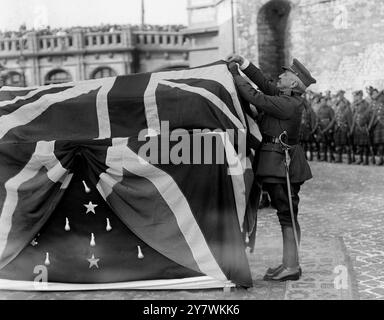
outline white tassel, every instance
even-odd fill
[[[140,246],[137,246],[138,250],[138,259],[143,259],[144,257],[144,256],[141,250]]]
[[[70,231],[70,227],[68,218],[66,218],[66,220],[65,229],[64,227],[65,231],[68,231],[66,232]]]
[[[86,193],[90,193],[91,191],[89,187],[87,185],[84,180],[82,182],[84,186],[85,191]]]
[[[111,227],[109,218],[106,218],[107,222],[106,231],[108,232],[112,230],[112,227]]]
[[[245,237],[245,243],[248,244],[250,240],[249,241],[249,237],[248,232],[246,232]]]
[[[91,237],[90,246],[94,247],[96,245],[95,240],[94,233],[91,233]]]
[[[38,245],[38,242],[36,240],[36,238],[32,240],[30,244],[34,247]]]
[[[47,266],[49,266],[50,265],[49,254],[47,251],[45,260],[44,264]]]

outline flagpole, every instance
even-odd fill
[[[232,33],[232,49],[233,53],[236,53],[235,38],[235,25],[234,8],[234,0],[231,0],[231,15]]]
[[[144,29],[145,21],[145,0],[141,0],[141,28]]]

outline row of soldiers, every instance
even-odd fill
[[[367,98],[364,100],[364,95],[362,90],[353,92],[353,102],[351,103],[344,97],[345,91],[341,90],[333,95],[328,90],[325,95],[315,93],[310,91],[306,93],[306,99],[307,105],[303,113],[301,129],[301,142],[308,160],[312,161],[316,155],[318,161],[327,161],[341,163],[343,162],[343,154],[346,154],[346,160],[348,164],[360,164],[367,165],[370,163],[378,165],[384,165],[384,92],[370,86],[367,90]]]

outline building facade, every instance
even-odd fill
[[[0,38],[0,64],[2,68],[1,73],[3,84],[14,86],[32,86],[90,79],[141,72],[147,72],[169,67],[183,66],[188,67],[188,50],[189,46],[186,36],[179,32],[153,31],[140,31],[126,28],[119,31],[107,32],[86,32],[82,29],[76,29],[68,34],[54,35],[39,35],[34,32],[27,33],[25,37]]]
[[[189,0],[189,21],[192,49],[199,53],[199,37],[193,34],[193,30],[198,30],[199,25],[214,28],[215,32],[210,41],[204,37],[205,46],[209,48],[209,43],[216,46],[216,50],[211,50],[205,60],[202,46],[199,55],[191,52],[191,65],[205,63],[209,60],[221,59],[231,52],[234,45],[236,51],[247,57],[260,67],[271,78],[275,78],[281,71],[280,66],[291,63],[293,57],[298,58],[311,70],[318,83],[311,88],[318,91],[345,89],[350,94],[353,90],[362,89],[370,85],[384,90],[384,32],[384,5],[382,0],[251,0]],[[229,17],[233,5],[235,32],[233,38],[230,29],[231,23]]]
[[[7,84],[39,85],[61,81],[89,79],[104,76],[153,71],[172,66],[187,66],[194,67],[222,59],[232,52],[239,52],[261,67],[265,74],[272,79],[276,78],[281,71],[282,65],[291,63],[293,57],[297,58],[309,68],[317,80],[317,84],[311,87],[317,91],[345,89],[349,94],[354,90],[371,85],[380,89],[384,88],[384,18],[384,6],[381,0],[188,0],[188,27],[178,32],[140,31],[127,28],[116,32],[96,33],[88,33],[81,29],[75,31],[68,35],[54,36],[41,36],[31,33],[24,39],[0,39],[0,63],[3,67],[1,74]]]

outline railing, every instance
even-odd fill
[[[152,49],[156,48],[160,50],[175,49],[186,50],[189,45],[188,39],[186,35],[180,32],[150,31],[133,31],[130,29],[124,29],[120,31],[110,32],[96,32],[86,33],[81,30],[74,31],[70,34],[62,35],[38,35],[35,33],[30,33],[26,36],[22,38],[0,38],[0,56],[15,55],[37,53],[42,54],[46,53],[71,51],[76,50],[96,50],[100,49],[138,47],[140,49]]]
[[[12,52],[14,53],[25,50],[28,50],[28,43],[25,39],[21,38],[0,38],[0,52],[6,51],[7,52]]]
[[[74,47],[73,38],[73,36],[69,35],[67,36],[41,36],[37,37],[38,49],[38,51],[63,51],[67,49],[70,49]]]
[[[123,44],[123,36],[122,32],[108,32],[106,33],[100,32],[96,33],[88,33],[84,34],[84,45],[86,48],[90,48],[111,47],[122,46]]]
[[[141,31],[137,31],[133,32],[136,45],[143,47],[147,46],[150,47],[154,47],[154,46],[162,48],[171,47],[184,47],[188,45],[188,40],[184,34],[176,32],[171,32]]]

